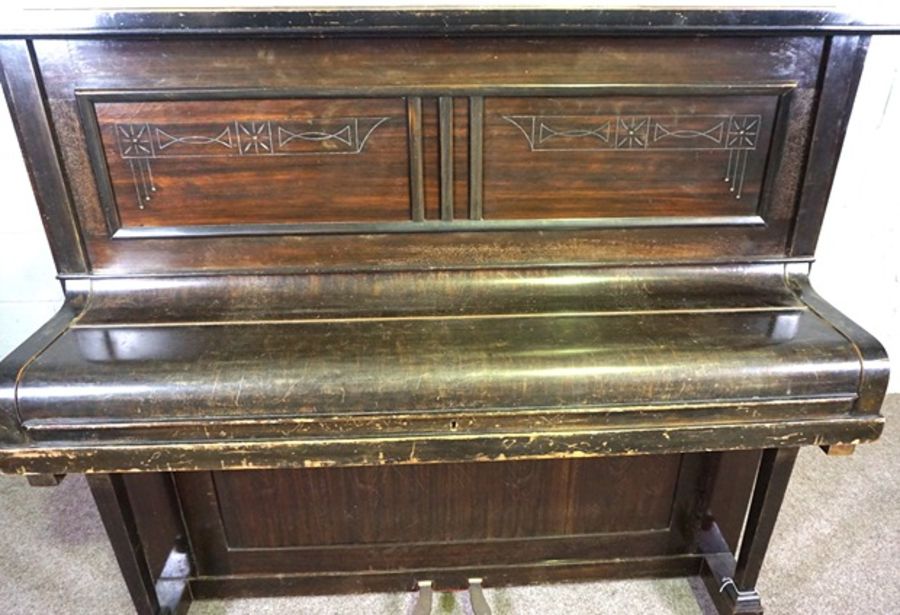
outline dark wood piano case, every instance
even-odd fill
[[[67,473],[86,473],[139,614],[185,611],[193,598],[382,590],[438,590],[577,579],[701,574],[721,613],[762,613],[755,583],[799,446],[816,445],[841,454],[880,435],[888,364],[879,342],[824,302],[808,285],[808,272],[870,32],[897,29],[817,11],[148,12],[76,12],[60,28],[13,23],[0,46],[4,84],[67,298],[59,314],[0,364],[0,469],[47,485]]]

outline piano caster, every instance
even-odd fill
[[[418,598],[411,612],[411,615],[431,615],[433,604],[433,596],[432,581],[418,581]]]
[[[469,591],[470,601],[474,615],[491,615],[492,612],[484,596],[482,585],[482,579],[478,578],[469,579]]]
[[[473,615],[491,615],[492,612],[485,598],[483,591],[481,578],[472,578],[468,580],[469,587],[468,589]],[[418,597],[410,615],[430,615],[433,607],[433,581],[418,581]]]

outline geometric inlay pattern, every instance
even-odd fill
[[[761,121],[761,115],[737,114],[709,115],[628,115],[592,114],[588,115],[503,115],[503,119],[517,128],[524,136],[532,152],[591,151],[625,151],[630,152],[658,150],[713,150],[728,151],[729,157],[724,179],[737,200],[742,197],[748,159],[757,146]]]
[[[384,116],[275,121],[237,120],[225,123],[191,123],[175,124],[137,123],[115,124],[115,132],[121,157],[128,161],[134,183],[138,207],[143,210],[157,191],[151,164],[151,160],[163,158],[300,156],[353,155],[362,153],[370,137],[378,127],[392,118]]]

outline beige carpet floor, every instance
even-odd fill
[[[829,458],[813,447],[802,450],[759,584],[769,615],[813,613],[900,614],[900,395],[891,396],[885,409],[888,420],[885,436],[878,443],[862,446],[850,458]],[[0,477],[0,615],[66,614],[124,615],[134,611],[83,478],[72,475],[57,488],[31,488],[20,478]],[[486,595],[496,615],[698,614],[710,611],[698,606],[694,596],[697,580],[600,582],[487,590]],[[191,615],[272,614],[329,615],[405,615],[412,605],[412,594],[371,594],[355,596],[242,600],[227,602],[198,602],[191,608]],[[439,615],[459,615],[472,613],[465,593],[439,594],[434,612]]]

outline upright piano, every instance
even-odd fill
[[[869,37],[898,27],[816,10],[236,11],[29,12],[2,25],[2,80],[66,298],[59,313],[0,363],[0,471],[52,486],[68,473],[85,473],[138,614],[185,613],[193,599],[371,591],[418,591],[416,613],[428,613],[434,591],[470,590],[476,613],[490,612],[482,587],[582,579],[700,575],[720,614],[762,614],[756,582],[799,447],[816,446],[837,455],[880,436],[889,362],[881,345],[812,290],[808,274]]]

